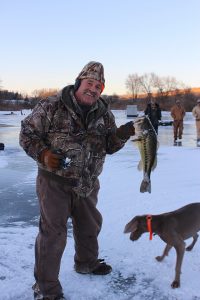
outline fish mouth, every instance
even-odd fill
[[[138,117],[134,120],[134,124],[137,123],[135,124],[140,123],[138,124],[142,123],[146,118],[146,120],[150,120],[148,116],[147,115],[143,115]]]
[[[144,115],[142,116],[140,116],[135,119],[133,124],[135,128],[136,133],[138,134],[140,133],[142,135],[146,134],[151,127],[152,129],[152,125],[150,120],[148,116]],[[145,132],[143,131],[146,130]]]
[[[134,123],[140,122],[141,121],[145,119],[147,117],[144,115],[140,116],[139,116],[135,118]]]
[[[139,116],[141,117],[137,117],[134,121],[133,123],[134,127],[137,126],[141,126],[142,123],[143,125],[143,123],[146,118],[146,116]]]

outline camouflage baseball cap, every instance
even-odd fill
[[[92,61],[87,64],[86,64],[76,79],[76,80],[79,79],[91,78],[101,82],[104,88],[105,84],[104,71],[104,69],[103,65],[101,63],[93,61]]]

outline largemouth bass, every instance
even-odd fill
[[[136,139],[133,140],[137,142],[141,157],[138,167],[139,170],[143,170],[143,179],[141,183],[140,190],[141,193],[147,192],[151,193],[151,181],[150,179],[151,171],[155,169],[157,164],[157,150],[158,146],[157,135],[151,123],[151,122],[147,116],[140,116],[142,117],[137,117],[134,122],[135,131]]]

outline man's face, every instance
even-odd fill
[[[155,99],[151,99],[151,106],[153,107],[157,106],[155,104]]]
[[[101,94],[102,89],[102,85],[101,82],[94,79],[86,78],[87,79],[82,79],[81,82],[80,86],[76,92],[75,91],[75,96],[78,102],[81,104],[90,106],[94,104],[99,98]]]

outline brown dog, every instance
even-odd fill
[[[161,262],[168,254],[171,248],[174,247],[177,255],[175,271],[175,278],[171,284],[172,288],[178,288],[180,285],[180,281],[181,267],[185,250],[185,244],[184,240],[193,237],[192,243],[186,249],[187,251],[191,251],[195,244],[198,238],[198,234],[197,233],[200,229],[200,203],[192,203],[174,211],[157,215],[150,215],[136,216],[125,226],[124,233],[128,233],[131,232],[130,237],[132,241],[138,240],[143,233],[148,232],[150,233],[150,240],[153,233],[159,235],[162,240],[167,244],[162,255],[156,257],[157,261]]]

